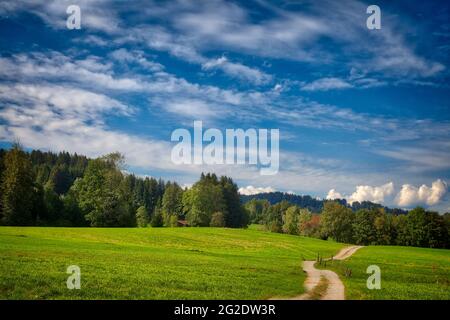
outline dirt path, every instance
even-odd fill
[[[322,276],[327,280],[328,284],[326,292],[322,295],[321,300],[345,300],[345,288],[343,284],[339,278],[337,274],[332,271],[328,270],[320,270],[315,268],[314,265],[317,261],[304,261],[303,266],[303,270],[307,273],[307,277],[305,284],[306,293],[296,297],[292,298],[292,300],[306,300],[310,299],[310,294],[319,283]],[[333,257],[334,260],[343,260],[349,257],[362,247],[360,246],[353,246],[342,249],[336,256]]]

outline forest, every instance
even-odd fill
[[[65,152],[55,153],[36,150],[27,153],[16,143],[10,150],[0,149],[0,224],[19,226],[130,227],[179,227],[183,226],[245,228],[250,224],[260,224],[268,231],[366,245],[396,245],[439,248],[450,248],[450,212],[443,215],[418,207],[409,211],[390,209],[369,202],[350,205],[343,201],[327,201],[314,199],[308,196],[289,195],[288,199],[270,202],[267,198],[244,198],[239,195],[237,186],[230,177],[218,177],[213,173],[201,174],[200,179],[189,188],[182,188],[177,182],[138,176],[125,172],[125,158],[119,153],[112,153],[92,160],[84,156]],[[264,197],[284,198],[288,194],[274,193]]]
[[[266,199],[271,204],[275,204],[284,201],[291,203],[303,208],[306,208],[314,213],[320,213],[323,209],[324,204],[327,200],[315,198],[308,195],[300,195],[284,192],[275,191],[277,192],[270,192],[251,195],[241,195],[241,200],[245,203],[253,199],[257,199],[261,200]],[[366,209],[383,208],[387,213],[400,214],[408,214],[407,210],[396,208],[391,208],[369,201],[356,202],[349,203],[344,199],[334,199],[338,202],[343,205],[348,207],[354,211],[361,209]]]
[[[45,226],[142,227],[149,225],[154,227],[186,225],[193,226],[240,227],[247,226],[248,220],[246,212],[240,201],[236,184],[228,177],[218,177],[214,174],[202,174],[199,181],[187,190],[180,187],[177,183],[149,177],[144,178],[125,173],[124,157],[119,153],[114,153],[95,159],[65,152],[56,153],[34,150],[29,153],[23,151],[17,143],[9,150],[0,149],[0,220],[2,225],[26,226],[30,225]]]
[[[388,213],[383,206],[375,206],[354,211],[348,206],[337,201],[324,201],[323,208],[320,213],[313,213],[307,208],[303,208],[284,200],[273,205],[266,199],[252,199],[245,204],[251,223],[263,224],[268,231],[325,239],[333,239],[340,242],[362,245],[394,245],[439,248],[450,248],[450,213],[445,213],[444,215],[418,207],[406,213]]]

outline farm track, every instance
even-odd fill
[[[328,286],[324,294],[320,298],[320,300],[345,300],[345,287],[337,274],[330,270],[324,270],[316,269],[315,266],[316,261],[308,261],[304,261],[303,265],[303,269],[307,274],[307,278],[304,284],[306,291],[304,294],[291,298],[290,300],[311,300],[311,295],[314,290],[319,284],[321,277],[325,278],[328,284]],[[333,257],[333,260],[343,260],[349,257],[363,246],[351,246],[341,249],[338,254]],[[328,261],[329,259],[324,259]]]
[[[292,299],[295,300],[308,300],[310,295],[310,294],[319,283],[322,276],[326,278],[328,282],[328,286],[326,291],[324,295],[319,300],[345,300],[345,288],[342,282],[339,277],[335,272],[328,270],[324,270],[316,269],[314,265],[315,265],[316,261],[304,261],[303,269],[307,274],[307,278],[305,282],[306,293]],[[352,255],[363,246],[351,246],[341,250],[338,254],[333,257],[333,260],[342,260],[346,259]]]

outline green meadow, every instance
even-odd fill
[[[207,228],[76,228],[24,227],[0,227],[0,299],[264,299],[274,296],[290,296],[302,293],[305,276],[301,267],[302,259],[315,259],[318,253],[329,256],[337,252],[346,245],[315,239],[260,231],[255,226],[248,229]],[[81,268],[81,290],[69,290],[66,285],[67,269],[72,264]]]
[[[320,268],[334,270],[343,281],[346,288],[346,299],[407,299],[418,300],[441,299],[450,300],[450,250],[393,246],[369,246],[360,249],[351,257],[343,261],[334,261]],[[377,265],[381,272],[381,289],[375,289],[369,290],[366,283],[369,276],[366,272],[368,265]],[[351,276],[347,275],[351,269]]]
[[[302,293],[305,276],[301,269],[302,260],[314,260],[319,252],[324,257],[334,254],[347,245],[323,240],[261,231],[255,225],[247,229],[207,228],[84,228],[0,227],[0,299],[265,299],[275,296],[294,296]],[[326,268],[336,271],[346,286],[346,299],[450,299],[450,250],[386,246],[369,246],[361,249],[347,260],[328,262]],[[66,285],[67,269],[71,264],[81,267],[81,290],[69,290]],[[381,270],[381,290],[367,290],[366,281],[369,275],[365,272],[369,265],[378,265]],[[345,274],[350,270],[351,276]]]

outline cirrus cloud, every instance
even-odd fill
[[[310,83],[303,85],[301,88],[302,91],[324,91],[340,89],[347,89],[353,87],[351,84],[339,78],[331,77],[325,77],[327,78],[322,78],[314,81]]]

